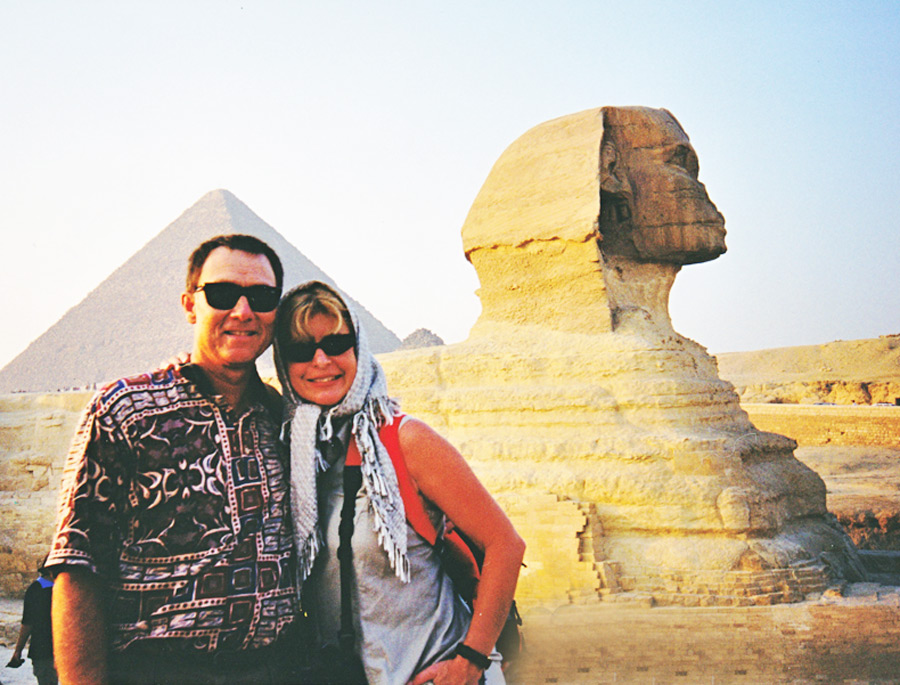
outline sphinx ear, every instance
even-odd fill
[[[195,301],[195,297],[194,293],[183,292],[181,295],[181,301],[184,312],[188,321],[192,325],[196,323]]]
[[[629,186],[622,169],[620,167],[620,157],[619,152],[615,144],[609,140],[604,140],[601,146],[600,153],[600,167],[599,171],[600,179],[600,186],[602,191],[614,195],[621,195],[627,193]]]

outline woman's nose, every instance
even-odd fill
[[[316,364],[322,365],[330,363],[330,359],[326,353],[320,348],[316,348],[312,362]]]

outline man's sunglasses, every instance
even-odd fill
[[[356,339],[353,333],[327,335],[318,342],[313,341],[301,342],[291,342],[284,345],[282,352],[285,359],[290,363],[306,363],[312,361],[317,350],[321,349],[327,356],[332,357],[340,355],[344,353],[355,345]]]
[[[210,307],[219,310],[228,310],[233,309],[242,296],[246,297],[250,307],[254,312],[261,313],[274,311],[278,305],[281,295],[281,288],[265,285],[242,286],[231,282],[210,282],[196,288],[195,291],[204,291],[207,302]]]

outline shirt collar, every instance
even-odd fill
[[[280,422],[282,411],[281,395],[273,388],[263,383],[255,369],[248,387],[248,411],[261,410],[268,412],[274,421]],[[216,393],[207,373],[199,366],[195,364],[187,364],[177,368],[181,375],[193,384],[200,393],[218,402],[224,402],[222,396]]]

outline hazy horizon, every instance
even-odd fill
[[[728,252],[716,261],[684,268],[675,283],[670,304],[675,329],[716,353],[870,338],[900,332],[900,291],[893,282],[900,253],[898,174],[900,82],[900,3],[882,3],[566,2],[421,3],[410,0],[378,4],[207,0],[184,3],[7,3],[0,7],[0,52],[6,65],[2,79],[0,220],[8,248],[0,280],[14,317],[0,345],[1,368],[205,193],[218,187],[230,190],[402,338],[424,326],[451,343],[465,339],[479,312],[476,274],[463,255],[459,229],[493,162],[516,137],[543,121],[592,107],[615,105],[666,107],[680,120],[699,155],[701,179],[726,220]]]

